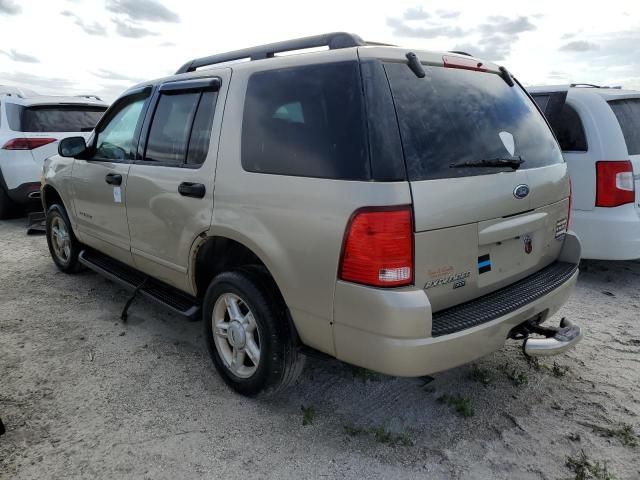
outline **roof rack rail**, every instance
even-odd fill
[[[180,74],[194,71],[198,68],[231,61],[247,59],[254,60],[273,58],[276,53],[288,52],[293,51],[327,46],[330,49],[338,49],[369,45],[357,35],[343,32],[334,32],[325,34],[284,41],[213,55],[192,60],[184,64],[175,74]]]
[[[571,86],[569,87],[581,87],[600,88],[604,88],[600,86],[595,84],[585,83],[573,83],[569,85]]]
[[[90,94],[86,95],[75,95],[75,97],[81,98],[94,99],[99,101],[103,101],[102,98],[96,95],[93,95]]]

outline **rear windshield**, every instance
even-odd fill
[[[617,118],[624,136],[629,155],[640,155],[640,99],[626,99],[622,100],[617,100],[608,102]]]
[[[7,104],[7,111],[10,128],[15,131],[28,132],[79,132],[92,131],[107,107],[74,105],[38,106],[27,107],[14,104]]]
[[[498,159],[523,159],[522,169],[546,166],[563,162],[562,154],[552,133],[544,119],[523,90],[517,86],[511,87],[497,74],[439,67],[425,67],[426,78],[419,78],[404,64],[386,63],[385,67],[392,91],[398,118],[409,179],[413,181],[487,174],[512,170],[508,168],[451,167],[452,164]]]

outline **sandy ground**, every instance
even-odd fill
[[[584,326],[588,335],[576,350],[564,355],[537,367],[527,364],[516,342],[474,364],[436,375],[433,380],[383,377],[334,361],[310,360],[297,386],[270,400],[249,400],[230,392],[216,374],[205,351],[199,322],[189,322],[144,300],[135,300],[126,326],[118,318],[128,294],[116,285],[88,271],[71,277],[58,272],[49,257],[44,236],[25,236],[24,219],[0,223],[0,415],[8,430],[0,439],[0,477],[21,479],[70,478],[281,478],[329,478],[538,479],[579,478],[567,465],[567,457],[579,458],[582,451],[593,468],[597,460],[619,479],[640,479],[640,448],[633,443],[640,428],[640,262],[585,262],[576,291],[560,313]],[[457,410],[446,398],[459,398]]]

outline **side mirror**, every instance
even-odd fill
[[[58,148],[58,152],[60,156],[65,157],[76,157],[78,156],[87,149],[86,143],[84,137],[69,137],[62,139],[59,143]]]

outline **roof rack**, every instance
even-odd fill
[[[35,91],[28,89],[17,87],[6,85],[0,85],[0,95],[15,96],[19,98],[25,98],[25,97],[37,95]]]
[[[615,86],[610,86],[604,85],[602,86],[593,84],[585,83],[573,83],[569,85],[571,86],[569,87],[584,87],[589,88],[610,89],[622,89],[622,86],[619,85]]]
[[[92,95],[91,94],[87,95],[75,95],[75,97],[81,98],[94,99],[98,101],[103,101],[102,98],[96,95]]]
[[[374,44],[365,42],[358,35],[342,32],[334,32],[325,34],[274,43],[213,55],[192,60],[184,64],[175,74],[180,74],[194,71],[198,68],[242,59],[257,60],[272,58],[278,53],[321,47],[327,46],[330,50],[369,45]]]

